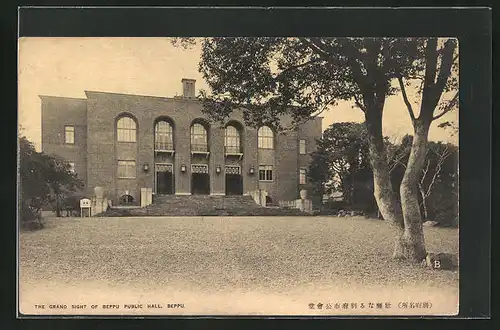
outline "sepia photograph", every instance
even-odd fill
[[[454,37],[214,37],[22,37],[18,39],[18,303],[20,316],[186,316],[271,315],[338,316],[453,316],[459,312],[459,40]]]

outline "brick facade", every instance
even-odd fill
[[[274,149],[258,149],[257,129],[244,126],[242,112],[236,111],[228,121],[240,128],[241,143],[243,156],[226,156],[224,147],[225,137],[225,128],[216,123],[209,123],[201,110],[201,103],[194,97],[178,97],[172,98],[132,95],[102,92],[86,91],[86,99],[80,99],[46,96],[41,96],[42,104],[42,150],[47,153],[59,155],[69,161],[75,162],[75,171],[84,182],[89,195],[93,193],[93,187],[100,186],[104,188],[106,196],[116,203],[125,192],[139,200],[141,188],[155,188],[155,163],[172,164],[174,193],[179,194],[191,194],[191,164],[208,164],[210,194],[224,195],[226,191],[225,165],[240,166],[244,194],[260,189],[266,190],[273,201],[292,200],[299,197],[299,168],[309,165],[309,153],[316,149],[315,140],[322,135],[321,118],[312,119],[297,130],[275,135]],[[155,124],[159,118],[167,118],[173,125],[173,136],[174,154],[154,152],[154,130]],[[209,155],[191,154],[191,125],[197,121],[203,121],[208,128]],[[136,123],[136,142],[118,142],[116,130],[117,120],[124,115],[132,117]],[[118,178],[118,160],[136,160],[136,174],[134,179],[126,179]],[[259,164],[273,165],[273,182],[259,181]],[[70,145],[64,142],[64,125],[75,126],[75,143]],[[299,155],[299,139],[307,140],[307,155]],[[186,165],[186,172],[181,172],[181,165]],[[144,164],[149,165],[149,171],[144,171]],[[216,167],[221,167],[221,173],[216,173]],[[248,173],[253,166],[255,174]],[[282,124],[290,121],[283,117]]]

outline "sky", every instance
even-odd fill
[[[36,148],[40,151],[41,135],[41,105],[39,95],[85,98],[84,90],[168,97],[182,94],[181,78],[196,78],[196,89],[210,90],[198,69],[201,51],[199,44],[187,50],[181,47],[173,47],[168,38],[29,38],[19,39],[18,112],[18,122],[24,135],[35,144]],[[399,138],[413,131],[406,107],[400,94],[388,97],[384,108],[383,131],[384,135]],[[364,117],[360,109],[353,108],[353,102],[343,101],[323,112],[323,130],[334,122],[363,121]],[[436,126],[441,122],[450,120],[458,123],[458,111],[452,111],[432,124],[429,134],[430,140],[451,142],[458,145],[458,136]],[[418,109],[420,99],[408,91],[414,109]]]

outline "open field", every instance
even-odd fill
[[[391,260],[392,240],[390,229],[384,221],[353,217],[144,217],[137,218],[50,218],[44,230],[20,233],[20,306],[23,313],[72,314],[287,314],[454,314],[458,306],[458,271],[438,271]],[[446,252],[458,254],[458,230],[449,228],[424,228],[428,252]],[[433,308],[399,308],[400,302],[430,302]],[[369,302],[391,302],[391,309],[368,308]],[[334,303],[357,303],[358,308],[336,309]],[[48,309],[48,304],[66,304],[68,309]],[[308,303],[325,303],[322,309],[309,309]],[[184,308],[165,308],[168,303],[184,303]],[[124,304],[141,304],[143,308],[135,309],[123,308]],[[119,304],[119,309],[102,308],[102,304]],[[70,308],[72,304],[88,305],[84,309],[75,310]],[[146,304],[160,304],[163,308],[147,308]],[[45,304],[45,310],[35,309],[34,304]],[[368,305],[364,310],[360,308],[361,301]],[[327,303],[332,303],[332,309],[325,309]],[[91,304],[99,305],[96,309],[89,308]]]

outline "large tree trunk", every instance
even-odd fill
[[[374,195],[380,212],[385,221],[388,221],[394,233],[395,240],[394,244],[393,257],[399,259],[404,257],[402,240],[401,239],[404,231],[403,222],[403,218],[400,205],[392,187],[384,142],[382,132],[382,113],[383,103],[378,110],[371,111],[369,110],[365,112],[368,140],[370,161],[373,173]]]
[[[426,253],[421,214],[418,199],[419,192],[418,183],[425,160],[426,155],[429,125],[416,120],[414,124],[415,128],[415,133],[409,158],[400,188],[401,200],[405,230],[401,238],[403,246],[403,253],[405,258],[415,262],[420,262],[425,258]]]

